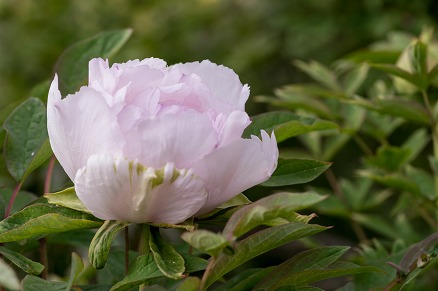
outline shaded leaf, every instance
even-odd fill
[[[99,229],[96,233],[92,240],[90,245],[88,254],[90,263],[94,268],[99,269],[103,268],[105,266],[113,239],[118,232],[130,224],[126,222],[107,220]]]
[[[39,275],[44,269],[44,265],[41,264],[37,262],[35,262],[22,255],[18,253],[1,246],[0,247],[0,254],[2,255],[9,260],[15,265],[27,273],[34,275]]]
[[[72,260],[70,272],[70,276],[65,290],[67,291],[71,290],[72,287],[79,275],[82,271],[84,269],[84,265],[81,257],[75,253],[73,251],[72,256]]]
[[[328,279],[333,278],[353,275],[363,273],[379,272],[383,272],[382,270],[376,267],[366,266],[360,266],[352,263],[346,262],[336,262],[328,268],[317,270],[310,269],[291,273],[280,280],[276,282],[275,286],[303,285]],[[268,290],[274,290],[273,288]]]
[[[253,118],[251,123],[245,130],[242,137],[248,138],[252,135],[259,135],[261,130],[263,129],[269,133],[274,130],[277,141],[279,142],[298,135],[315,131],[331,129],[335,129],[339,127],[334,123],[329,121],[321,120],[309,117],[304,117],[285,111],[278,111],[274,112],[270,112],[258,115]]]
[[[47,200],[49,203],[61,206],[79,211],[91,214],[91,213],[77,196],[74,187],[70,187],[61,191],[53,193],[46,193],[44,196]]]
[[[326,197],[310,192],[305,193],[277,193],[261,199],[236,211],[229,220],[224,229],[223,234],[228,240],[232,241],[236,238],[239,237],[255,227],[263,224],[271,220],[279,217],[286,216],[290,213],[310,206],[323,200]]]
[[[318,271],[323,270],[338,260],[350,247],[345,247],[337,246],[335,247],[322,247],[301,252],[285,262],[272,269],[273,270],[262,279],[255,289],[273,290],[277,287],[283,285],[282,282],[286,281],[300,272],[307,270],[313,270]]]
[[[433,176],[427,172],[419,168],[411,167],[413,166],[408,166],[406,169],[406,173],[418,187],[420,192],[424,198],[431,200],[429,201],[433,201],[437,198],[437,194],[435,191],[435,182]]]
[[[188,273],[196,272],[201,271],[206,269],[208,264],[208,261],[206,260],[190,254],[185,253],[181,253],[182,258],[183,256],[185,267],[185,272]]]
[[[84,84],[87,79],[89,61],[94,58],[99,57],[106,59],[114,55],[128,40],[132,33],[132,29],[122,29],[103,32],[97,35],[77,43],[66,49],[59,58],[55,66],[55,70],[59,76],[59,87],[63,96],[76,92]]]
[[[176,289],[176,291],[198,291],[201,283],[201,280],[197,277],[187,277]]]
[[[306,159],[301,159],[291,158],[287,159],[281,158],[278,161],[278,165],[276,170],[272,175],[270,179],[260,185],[273,187],[306,183],[312,181],[325,171],[325,170],[331,166],[331,163],[321,161]]]
[[[26,191],[19,191],[12,207],[11,213],[14,213],[22,209],[27,206],[38,198],[39,197],[34,194]],[[9,202],[11,198],[13,193],[13,189],[7,188],[5,189],[1,189],[0,193],[0,197],[3,196],[4,200]],[[4,214],[3,216],[0,217],[4,217]]]
[[[34,170],[46,161],[52,154],[47,132],[46,108],[44,104],[40,99],[34,98],[29,98],[18,106],[11,114],[5,122],[4,127],[7,132],[5,151],[5,157],[8,170],[17,182],[23,180]]]
[[[183,257],[168,243],[162,238],[157,228],[152,228],[150,232],[149,241],[149,245],[153,255],[155,262],[162,273],[167,277],[174,279],[181,279],[182,275],[185,270],[184,261]]]
[[[234,246],[234,254],[232,255],[220,254],[216,260],[211,265],[210,272],[206,275],[205,273],[206,279],[204,288],[208,288],[212,284],[224,275],[247,261],[257,256],[282,245],[291,241],[299,239],[303,237],[309,236],[327,229],[326,227],[295,222],[288,224],[272,227],[258,232],[241,241]]]
[[[48,204],[37,203],[29,206],[0,222],[0,242],[9,242],[33,238],[49,234],[74,230],[99,227],[102,223],[102,221],[90,215],[66,208]]]
[[[128,272],[124,279],[116,284],[111,288],[111,291],[118,291],[129,290],[146,282],[151,279],[161,277],[165,275],[161,272],[155,262],[152,254],[149,253],[145,255],[139,256],[130,264]]]
[[[24,279],[22,283],[23,290],[28,291],[39,291],[43,290],[48,291],[65,291],[67,286],[66,282],[47,281],[41,278],[35,276],[29,275],[27,275]]]
[[[426,44],[419,40],[417,40],[410,46],[410,65],[412,69],[413,74],[417,76],[417,81],[419,89],[425,89],[428,85],[428,74],[427,55],[428,49]]]
[[[259,280],[272,271],[273,267],[269,267],[263,269],[259,268],[251,269],[244,270],[229,280],[224,284],[220,285],[219,287],[214,290],[218,291],[229,291],[252,290],[257,290],[253,289],[259,281]]]
[[[400,68],[395,65],[389,64],[370,64],[372,67],[389,74],[394,76],[399,77],[409,82],[418,87],[422,86],[421,85],[416,77],[407,71]]]
[[[221,250],[230,245],[230,243],[225,237],[221,235],[208,230],[199,229],[192,232],[186,232],[182,234],[181,238],[193,247],[205,253],[209,254],[215,258]]]

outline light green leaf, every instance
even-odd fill
[[[146,282],[151,279],[161,277],[165,275],[161,272],[155,262],[152,254],[148,252],[148,254],[137,257],[130,265],[128,272],[124,279],[116,284],[111,288],[111,291],[120,291],[129,290]]]
[[[429,201],[433,201],[437,198],[438,193],[435,193],[435,184],[433,176],[427,172],[419,168],[411,167],[413,166],[410,166],[406,167],[406,173],[418,187],[420,192],[424,198],[431,200]]]
[[[413,74],[416,75],[417,79],[418,87],[421,89],[426,89],[428,85],[428,68],[427,59],[428,49],[427,45],[419,40],[417,40],[411,45],[409,53],[410,65],[412,69]]]
[[[225,209],[231,208],[244,205],[250,204],[251,202],[245,195],[241,193],[230,200],[218,206],[218,207],[211,211],[205,214],[198,217],[200,219],[205,219],[213,216],[218,213],[223,211]],[[188,231],[193,231],[194,229],[189,230],[188,228]]]
[[[408,162],[412,151],[408,148],[396,147],[388,145],[383,145],[378,148],[376,155],[368,158],[367,159],[368,162],[380,168],[385,169],[392,172],[396,172],[403,166]]]
[[[290,259],[274,268],[273,270],[262,279],[255,289],[273,290],[277,287],[281,286],[283,281],[288,280],[300,272],[307,270],[313,270],[318,271],[323,270],[338,260],[350,247],[346,247],[336,246],[334,247],[322,247],[301,252]]]
[[[291,241],[312,235],[327,229],[326,227],[295,222],[265,229],[254,234],[242,240],[234,246],[234,255],[229,255],[222,253],[218,257],[211,265],[209,273],[205,275],[206,279],[204,288],[208,288],[212,284],[224,275],[247,261],[257,256]]]
[[[90,245],[88,254],[90,263],[94,268],[99,269],[103,268],[105,266],[113,239],[118,232],[130,224],[126,222],[107,220],[99,229],[96,233],[92,240]]]
[[[99,227],[102,223],[102,221],[90,215],[66,208],[48,204],[37,203],[29,206],[0,222],[0,243],[7,242],[16,241],[33,238],[49,234],[81,229],[94,228]]]
[[[298,60],[294,62],[295,65],[306,73],[312,78],[319,83],[334,91],[340,91],[340,87],[337,81],[336,75],[324,66],[316,61],[311,61],[308,63],[306,63]]]
[[[132,33],[132,29],[122,29],[103,32],[97,35],[77,43],[67,48],[59,58],[55,66],[55,70],[59,76],[59,87],[63,96],[74,93],[84,84],[87,79],[88,69],[88,64],[91,59],[99,57],[104,59],[109,58],[115,54],[128,40]]]
[[[66,282],[47,281],[41,278],[35,276],[29,275],[27,275],[24,279],[22,283],[22,286],[23,290],[28,291],[42,291],[40,290],[49,291],[65,291],[67,286]]]
[[[320,130],[335,129],[339,127],[333,122],[307,117],[303,117],[290,112],[282,111],[275,112],[270,112],[258,115],[253,118],[251,124],[244,130],[243,137],[247,138],[253,135],[259,135],[261,130],[263,129],[269,133],[274,131],[277,141],[280,142],[292,137],[302,134]]]
[[[410,152],[409,159],[408,157],[407,162],[410,162],[414,160],[422,151],[427,145],[430,140],[430,138],[426,130],[424,129],[418,129],[420,130],[416,130],[413,134],[408,137],[401,147],[405,149],[408,149]]]
[[[400,98],[388,99],[376,99],[371,101],[361,98],[357,97],[353,100],[347,102],[358,105],[377,112],[403,118],[419,124],[428,125],[430,121],[426,111],[424,107],[418,103],[411,100],[405,100]]]
[[[403,79],[413,84],[414,85],[419,87],[421,85],[415,75],[412,74],[407,71],[400,68],[395,65],[389,64],[370,64],[371,66],[372,67],[389,74]]]
[[[158,228],[151,228],[151,234],[149,237],[149,245],[153,255],[155,262],[162,273],[166,276],[173,279],[178,279],[182,278],[182,275],[185,270],[184,261],[183,257],[173,248],[173,246],[166,242],[161,236]]]
[[[150,225],[154,227],[161,228],[172,228],[183,229],[189,231],[193,231],[195,228],[195,226],[193,222],[193,218],[190,218],[185,221],[181,223],[177,224],[161,223],[151,223]]]
[[[52,154],[47,132],[46,109],[44,104],[40,99],[34,98],[29,98],[18,106],[10,115],[4,124],[4,128],[7,132],[6,143],[4,151],[8,170],[17,182],[22,181],[33,171],[45,162]]]
[[[418,185],[412,181],[409,177],[402,175],[398,173],[387,174],[380,171],[366,170],[360,170],[356,172],[360,176],[371,179],[376,182],[383,185],[402,191],[407,191],[412,193],[416,195],[421,195]]]
[[[344,99],[349,98],[343,92],[339,91],[334,91],[311,83],[309,84],[295,84],[287,85],[275,90],[275,94],[282,99],[290,101],[297,95],[302,95],[308,97],[318,97],[330,99]]]
[[[309,182],[315,179],[327,169],[331,166],[331,163],[321,161],[306,159],[301,159],[291,158],[287,159],[281,158],[278,160],[278,164],[277,168],[273,174],[270,179],[260,185],[271,187],[300,184]]]
[[[0,258],[0,287],[4,287],[11,290],[20,290],[20,282],[18,278],[13,269]]]
[[[286,217],[292,212],[300,210],[308,207],[323,200],[326,197],[310,192],[305,193],[279,193],[268,196],[240,209],[233,214],[226,225],[223,231],[223,236],[231,242],[255,227],[266,223],[276,218],[286,216]]]
[[[193,247],[205,253],[209,254],[214,257],[215,257],[226,247],[230,246],[230,242],[226,238],[220,234],[218,234],[208,230],[199,229],[192,232],[186,232],[182,234],[181,238]]]
[[[182,258],[183,257],[185,264],[185,272],[188,273],[196,272],[201,271],[206,269],[208,264],[208,261],[199,257],[189,254],[185,253],[181,253]]]
[[[176,289],[176,291],[198,291],[201,283],[201,280],[197,277],[187,277]]]
[[[91,214],[91,213],[76,195],[74,187],[70,187],[61,191],[53,193],[48,193],[43,196],[47,199],[49,203],[57,205],[76,210],[82,212]]]
[[[365,80],[368,74],[369,69],[369,65],[367,63],[363,63],[358,66],[357,66],[346,75],[345,80],[344,90],[348,95],[352,95],[358,91],[358,90]]]
[[[65,291],[70,291],[72,287],[79,275],[82,271],[84,269],[84,265],[81,257],[75,253],[73,251],[72,256],[72,260],[70,272],[70,276],[66,286]]]
[[[0,254],[2,255],[9,260],[15,265],[27,273],[34,275],[38,275],[39,274],[43,271],[44,267],[45,266],[37,262],[35,262],[22,255],[18,253],[1,246],[0,247]]]

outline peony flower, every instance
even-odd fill
[[[89,64],[89,84],[77,92],[62,99],[56,75],[50,87],[47,110],[49,138],[54,153],[67,174],[74,183],[78,197],[94,216],[106,220],[117,220],[141,223],[179,223],[193,216],[204,214],[249,188],[268,179],[276,168],[278,152],[275,136],[262,131],[260,139],[254,135],[249,139],[240,138],[244,130],[251,122],[244,108],[249,95],[249,86],[241,84],[239,78],[231,69],[206,61],[167,66],[163,60],[150,58],[141,61],[137,60],[111,66],[103,59],[92,59]]]

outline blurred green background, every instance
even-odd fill
[[[238,73],[243,83],[248,83],[252,90],[252,95],[269,94],[275,87],[301,80],[304,76],[290,63],[295,59],[309,60],[314,59],[327,64],[351,51],[361,48],[377,40],[383,39],[389,31],[402,30],[417,35],[424,25],[435,25],[438,18],[438,1],[432,0],[413,1],[407,0],[365,0],[361,1],[341,0],[277,0],[273,1],[251,0],[171,0],[167,1],[115,0],[100,1],[96,0],[78,1],[43,0],[0,0],[0,86],[1,90],[0,109],[13,100],[26,97],[35,85],[50,78],[56,60],[65,48],[79,40],[92,36],[104,30],[130,27],[134,29],[133,37],[112,62],[153,56],[165,59],[169,64],[206,59],[231,67]],[[256,113],[256,108],[250,105],[250,114]]]

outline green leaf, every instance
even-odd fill
[[[413,182],[409,177],[401,175],[398,173],[387,174],[380,171],[366,170],[360,170],[356,173],[363,177],[371,179],[376,182],[385,186],[402,191],[407,191],[412,193],[416,195],[421,195],[418,185]]]
[[[94,268],[99,269],[103,268],[105,266],[113,239],[118,232],[130,224],[126,222],[107,220],[99,229],[96,233],[92,240],[90,245],[88,254],[90,263]]]
[[[70,272],[70,276],[65,289],[67,291],[71,290],[73,285],[84,268],[84,265],[81,257],[75,253],[73,251],[72,256],[72,260]]]
[[[14,213],[20,210],[34,201],[38,198],[35,194],[25,191],[19,191],[18,195],[17,195],[13,205],[11,213]],[[4,201],[10,201],[11,198],[13,193],[13,190],[9,188],[5,188],[7,189],[1,189],[0,197],[3,196]],[[4,214],[3,216],[0,217],[4,217]]]
[[[4,287],[10,290],[20,290],[20,282],[18,278],[13,269],[0,258],[0,287]]]
[[[87,79],[88,69],[88,64],[91,59],[99,57],[104,59],[109,58],[115,54],[128,40],[132,33],[132,29],[122,29],[103,32],[97,35],[77,43],[67,48],[59,58],[55,66],[55,70],[59,76],[59,87],[63,96],[74,93],[84,84]]]
[[[412,74],[407,71],[400,68],[395,65],[389,64],[370,64],[371,66],[372,67],[389,74],[403,79],[416,86],[420,88],[421,84],[418,80],[415,75]]]
[[[176,290],[177,291],[198,291],[201,283],[201,280],[197,277],[187,277],[182,283],[182,284],[177,287]]]
[[[309,97],[318,97],[330,99],[344,99],[349,98],[343,92],[330,90],[325,88],[318,85],[313,84],[293,84],[284,86],[279,89],[275,89],[275,94],[282,99],[285,100],[291,101],[298,95]]]
[[[151,253],[137,257],[130,265],[128,272],[124,279],[116,284],[111,288],[111,291],[120,291],[129,290],[146,282],[151,279],[160,277],[164,276],[157,266]]]
[[[173,246],[166,242],[161,236],[158,228],[151,228],[151,234],[149,237],[149,245],[153,255],[155,262],[162,273],[167,277],[174,279],[178,279],[182,278],[182,275],[185,270],[184,261],[183,257],[173,248]]]
[[[260,280],[264,276],[272,271],[273,267],[269,267],[264,269],[257,268],[244,270],[229,280],[224,284],[215,289],[217,291],[230,291],[251,290],[256,290],[253,289]]]
[[[303,271],[310,270],[319,271],[323,270],[338,260],[350,247],[335,246],[337,247],[322,247],[301,252],[285,262],[276,267],[259,282],[255,289],[272,290],[282,285],[282,282],[286,281]]]
[[[431,273],[431,270],[436,270],[436,266],[438,263],[438,256],[436,256],[431,259],[426,264],[419,268],[417,268],[411,272],[401,286],[399,290],[403,290],[408,284],[412,283],[413,280],[427,272]]]
[[[321,84],[332,90],[336,91],[340,91],[340,87],[336,79],[336,75],[324,66],[316,61],[312,61],[308,63],[306,63],[298,60],[294,62],[296,66],[305,72],[316,81]]]
[[[403,166],[408,162],[411,154],[411,150],[407,148],[396,147],[387,145],[383,145],[378,148],[376,155],[367,159],[368,162],[376,166],[387,170],[392,172],[396,172]]]
[[[301,159],[291,158],[287,159],[281,158],[278,160],[278,164],[277,168],[273,174],[270,179],[260,185],[271,187],[300,184],[309,182],[315,179],[327,169],[331,166],[331,163],[321,161],[306,159]]]
[[[47,281],[38,277],[30,275],[27,275],[24,279],[22,283],[22,286],[23,290],[28,291],[42,291],[40,290],[49,291],[65,291],[67,286],[66,282]]]
[[[409,157],[406,162],[410,162],[414,160],[422,151],[427,145],[429,143],[430,139],[429,135],[425,129],[420,129],[416,131],[413,134],[408,137],[401,147],[404,149],[408,149],[410,152]]]
[[[205,253],[209,254],[214,257],[215,257],[226,247],[230,246],[230,242],[226,238],[220,234],[218,234],[208,230],[199,229],[192,232],[186,232],[182,234],[181,238],[193,247]]]
[[[393,225],[388,223],[388,222],[381,217],[376,215],[371,214],[367,214],[353,213],[351,217],[354,221],[358,222],[363,225],[374,231],[392,239],[396,239],[400,238],[400,233],[395,229]]]
[[[324,280],[332,278],[347,276],[363,273],[382,272],[379,268],[367,266],[359,266],[355,264],[347,262],[337,262],[333,264],[328,268],[316,270],[315,269],[311,269],[290,273],[275,283],[275,287],[279,286],[277,287],[292,285],[303,285]],[[276,289],[267,289],[270,290],[278,290]]]
[[[424,125],[428,125],[430,121],[426,111],[424,107],[418,103],[411,100],[405,100],[400,98],[388,99],[377,99],[370,101],[362,98],[356,97],[355,99],[348,102],[352,104],[358,105],[377,112],[397,117],[401,117],[410,121]]]
[[[250,204],[251,202],[245,195],[241,193],[230,200],[218,206],[218,207],[211,211],[205,214],[198,217],[200,219],[205,219],[210,217],[218,213],[224,211],[222,210],[227,209],[239,206]],[[190,230],[187,231],[193,231],[194,229]]]
[[[253,118],[251,124],[244,130],[243,137],[247,138],[253,135],[259,135],[261,130],[263,129],[269,133],[274,132],[278,143],[292,137],[302,134],[320,130],[335,129],[339,127],[334,123],[329,121],[321,120],[309,117],[304,117],[285,111],[279,111],[275,112],[270,112],[258,115]]]
[[[255,227],[266,223],[276,218],[286,216],[292,212],[306,208],[323,200],[326,197],[310,192],[305,193],[278,193],[261,199],[251,204],[240,209],[233,214],[226,225],[223,231],[223,236],[232,241],[244,234]]]
[[[406,168],[406,173],[412,180],[416,185],[418,185],[419,190],[423,197],[431,201],[433,201],[437,198],[437,194],[435,191],[435,184],[433,176],[427,172],[419,168],[411,167],[413,166],[409,166],[407,167]]]
[[[368,74],[369,69],[369,65],[367,63],[363,63],[358,66],[357,66],[346,75],[344,88],[345,92],[349,95],[352,95],[357,92],[365,80]]]
[[[18,106],[11,114],[5,122],[4,127],[7,132],[5,151],[5,157],[8,170],[17,182],[22,181],[33,171],[45,162],[52,154],[47,132],[46,109],[44,104],[40,99],[34,98],[29,98]]]
[[[183,257],[185,264],[185,272],[187,273],[191,273],[201,271],[206,269],[208,264],[208,261],[206,260],[190,254],[182,253],[181,254],[182,258]]]
[[[417,76],[417,81],[419,89],[426,89],[428,85],[428,74],[427,57],[428,49],[427,45],[419,40],[417,40],[411,45],[410,52],[410,65],[412,69],[413,74]]]
[[[47,199],[49,203],[61,206],[82,212],[91,214],[91,213],[77,196],[74,187],[71,187],[55,193],[48,193],[43,196]]]
[[[102,223],[102,221],[90,215],[66,208],[48,204],[37,203],[29,206],[0,222],[0,243],[16,241],[33,238],[49,234],[81,229],[94,228],[99,227]]]
[[[9,260],[15,265],[27,273],[34,275],[39,275],[44,269],[44,265],[41,264],[37,262],[35,262],[22,255],[18,253],[1,246],[0,247],[0,254],[2,255]]]
[[[222,253],[218,257],[211,265],[209,274],[205,274],[206,278],[204,289],[208,287],[224,275],[247,261],[257,256],[291,241],[312,235],[327,229],[325,226],[313,225],[295,222],[294,223],[286,224],[265,229],[254,234],[242,240],[234,246],[234,255],[229,255]]]

